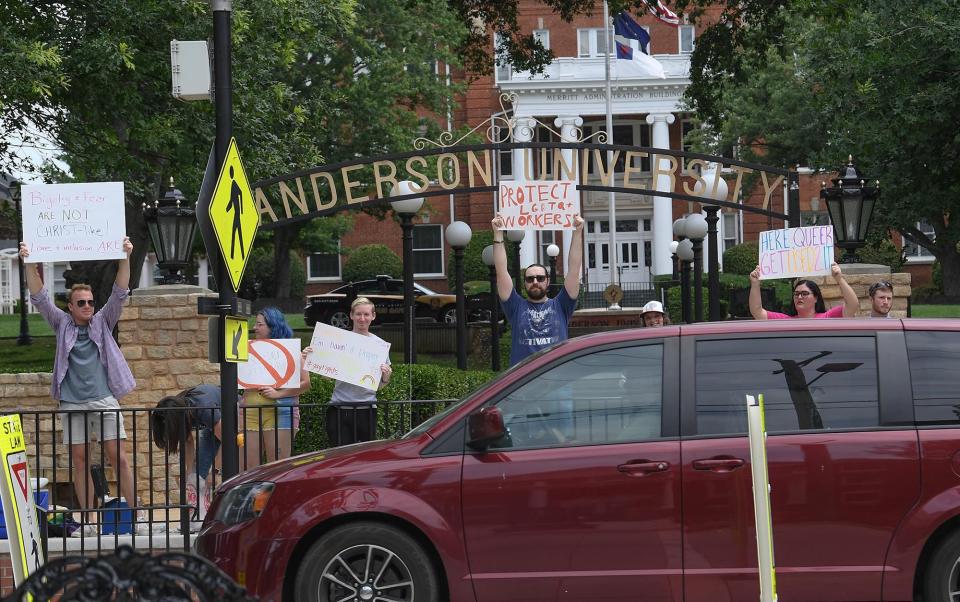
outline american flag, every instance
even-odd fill
[[[650,12],[658,19],[663,22],[673,26],[678,26],[681,20],[679,16],[670,10],[663,0],[657,0],[656,7],[650,5]]]

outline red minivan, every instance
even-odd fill
[[[759,598],[745,402],[745,395],[764,393],[778,594],[789,602],[888,601],[957,602],[960,580],[960,320],[842,320],[837,319],[718,323],[618,331],[577,338],[535,355],[399,439],[366,443],[308,454],[249,471],[220,486],[195,549],[264,600],[333,601],[424,601],[743,602]]]

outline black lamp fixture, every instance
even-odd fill
[[[185,206],[186,198],[180,190],[175,188],[172,176],[169,189],[151,206],[143,203],[144,214],[152,244],[157,258],[158,266],[163,275],[162,284],[180,284],[186,280],[180,271],[189,266],[194,238],[198,224],[194,208]]]
[[[875,181],[875,186],[868,186],[866,179],[849,156],[847,165],[839,169],[839,177],[832,179],[833,186],[829,187],[823,181],[820,196],[825,202],[834,230],[834,245],[845,251],[841,263],[855,263],[859,261],[855,250],[865,245],[869,227],[876,203],[880,195],[879,181]]]

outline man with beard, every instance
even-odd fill
[[[868,290],[871,301],[871,318],[890,318],[890,311],[892,307],[893,297],[893,285],[888,281],[881,280],[871,285]]]
[[[504,313],[512,328],[510,363],[514,365],[528,356],[568,338],[568,324],[576,307],[579,292],[582,263],[583,231],[584,220],[579,216],[574,217],[575,229],[568,255],[568,266],[564,286],[553,300],[547,296],[550,283],[546,268],[540,264],[532,264],[523,271],[527,299],[522,298],[514,289],[512,279],[508,270],[506,253],[503,240],[505,224],[502,216],[497,214],[492,221],[493,233],[494,260],[497,276],[497,290]]]

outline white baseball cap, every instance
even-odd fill
[[[641,311],[641,316],[649,312],[656,312],[664,314],[664,309],[662,303],[654,300],[655,301],[650,301],[644,305]]]

